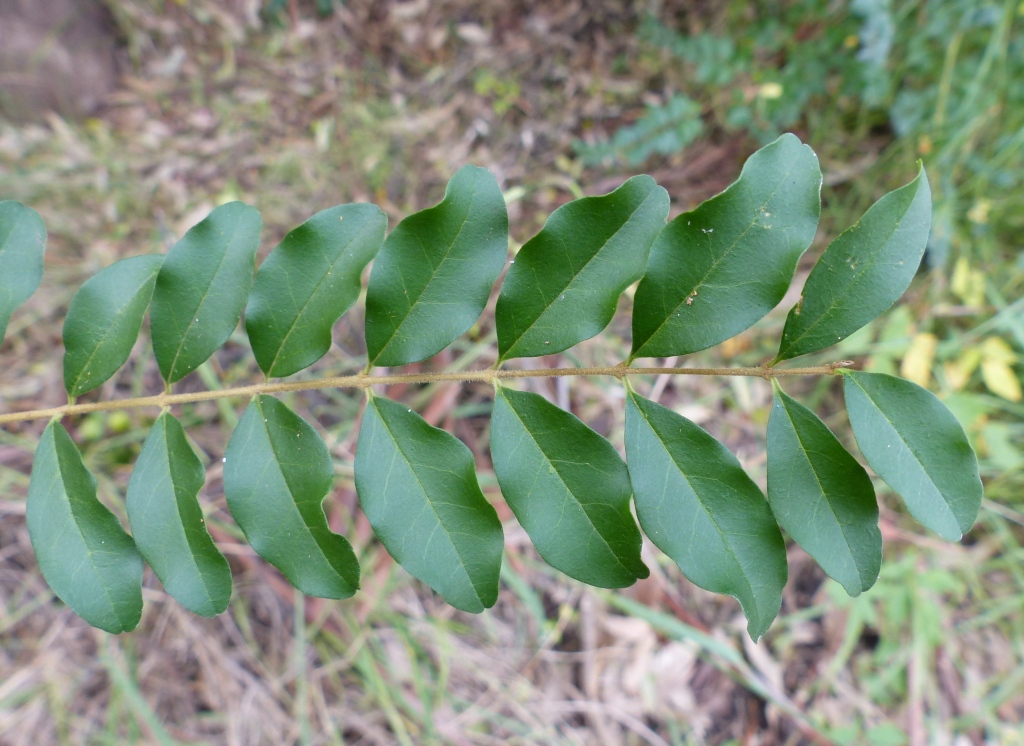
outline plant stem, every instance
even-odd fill
[[[52,408],[0,414],[0,424],[101,411],[148,407],[166,408],[171,405],[283,392],[332,388],[357,388],[362,389],[381,384],[419,384],[443,382],[488,382],[496,379],[541,378],[572,376],[611,376],[621,379],[626,376],[641,375],[678,375],[758,377],[767,380],[782,376],[808,376],[835,375],[839,369],[851,366],[853,361],[841,361],[820,366],[782,369],[765,367],[686,368],[674,367],[627,367],[623,365],[585,368],[574,367],[524,370],[485,370],[450,372],[377,375],[358,374],[305,381],[271,383],[267,382],[236,388],[179,394],[164,393],[154,396],[66,405]]]

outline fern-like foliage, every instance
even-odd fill
[[[538,396],[515,389],[508,368],[456,375],[495,383],[490,452],[502,494],[546,561],[571,577],[599,587],[622,588],[649,574],[640,554],[643,531],[697,586],[738,599],[755,639],[766,632],[779,610],[788,567],[781,527],[853,596],[872,586],[879,572],[882,545],[872,479],[817,415],[782,391],[778,363],[828,348],[888,309],[908,287],[925,249],[931,211],[926,173],[881,199],[823,252],[787,320],[776,360],[746,374],[773,380],[775,400],[767,430],[767,497],[723,444],[685,417],[639,395],[627,382],[635,358],[683,355],[718,344],[753,325],[781,301],[817,228],[821,174],[812,149],[786,134],[749,158],[738,180],[721,194],[668,223],[669,195],[648,176],[633,177],[609,195],[583,198],[559,208],[517,255],[501,290],[496,316],[500,361],[554,353],[600,333],[612,318],[620,293],[637,279],[631,360],[605,372],[625,381],[626,459],[585,423]],[[331,328],[359,297],[361,273],[375,256],[367,297],[368,367],[410,365],[446,348],[478,319],[507,258],[508,226],[502,193],[489,171],[467,166],[452,178],[442,203],[406,218],[386,237],[384,214],[371,205],[344,205],[318,213],[286,236],[253,277],[262,219],[254,207],[235,202],[217,208],[164,255],[123,259],[86,282],[71,303],[64,329],[67,413],[77,413],[73,398],[103,383],[125,362],[148,308],[155,356],[167,389],[211,356],[235,329],[242,313],[257,363],[268,377],[292,376],[326,354]],[[126,493],[132,537],[96,496],[95,481],[58,417],[52,418],[37,449],[27,501],[28,530],[44,576],[54,592],[91,624],[114,633],[133,629],[141,617],[143,560],[151,566],[169,594],[195,613],[212,616],[226,609],[231,593],[231,572],[205,527],[197,497],[206,475],[166,394],[141,403],[164,406],[143,447]],[[367,373],[348,381],[368,397],[356,454],[355,481],[361,506],[381,543],[403,567],[459,609],[477,613],[496,603],[503,550],[502,522],[479,486],[472,454],[462,442],[398,403],[372,393]],[[334,481],[330,455],[316,429],[259,385],[226,448],[223,489],[232,515],[253,548],[305,594],[346,598],[359,589],[359,563],[348,541],[328,528],[322,504]],[[852,430],[865,459],[925,526],[952,541],[973,525],[983,496],[975,455],[962,428],[936,397],[907,380],[835,366],[803,371],[843,376]],[[31,208],[5,201],[0,204],[0,319],[38,287],[46,230]]]

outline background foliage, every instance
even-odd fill
[[[979,82],[977,105],[962,108],[955,125],[922,120],[931,145],[825,105],[805,107],[796,128],[821,154],[826,178],[822,232],[830,238],[924,157],[934,180],[936,205],[947,205],[949,254],[886,319],[850,339],[840,351],[879,372],[902,372],[938,392],[964,422],[979,453],[988,496],[979,525],[963,547],[931,544],[883,498],[886,563],[876,588],[853,601],[796,556],[780,629],[757,648],[745,647],[731,621],[737,612],[661,568],[630,597],[589,594],[548,574],[510,535],[513,554],[502,578],[510,590],[484,621],[453,616],[402,580],[355,529],[377,595],[337,608],[291,595],[244,552],[229,552],[242,591],[223,621],[211,624],[183,616],[165,602],[124,645],[101,642],[50,607],[18,523],[36,431],[3,430],[4,655],[3,732],[8,740],[227,740],[403,742],[491,738],[590,743],[596,738],[651,739],[644,727],[673,742],[724,742],[757,731],[781,744],[807,721],[837,742],[926,743],[954,733],[972,740],[1012,740],[1021,718],[1019,695],[1021,415],[1015,392],[1021,343],[1019,243],[1014,189],[995,180],[1001,168],[1018,174],[1021,109],[1007,102],[994,117],[986,106],[1011,101],[1010,47],[1021,35],[1013,4],[993,6],[1001,24],[965,26],[952,58],[948,38],[934,38],[920,67],[922,86],[948,75]],[[61,401],[61,377],[49,362],[72,289],[120,256],[163,250],[221,199],[258,200],[267,224],[263,253],[319,206],[369,199],[395,218],[438,201],[448,176],[466,161],[486,163],[519,188],[510,209],[523,241],[540,226],[530,225],[586,184],[599,194],[621,182],[566,159],[573,138],[590,139],[686,88],[676,59],[641,40],[638,19],[614,2],[592,7],[590,16],[550,2],[514,18],[487,4],[446,4],[402,13],[352,1],[332,19],[258,32],[217,4],[117,3],[135,66],[127,85],[102,117],[79,125],[51,119],[44,127],[0,128],[3,193],[41,209],[52,234],[46,286],[11,322],[2,395],[27,405]],[[686,210],[722,188],[755,145],[729,135],[701,92],[705,136],[686,151],[629,170],[651,171]],[[648,393],[703,423],[754,466],[767,413],[767,392],[755,382],[736,382],[720,406],[701,385],[651,381]],[[116,508],[150,420],[134,415],[98,415],[79,421],[76,434],[104,499]],[[340,502],[351,499],[354,406],[346,398],[327,394],[288,403],[327,424]],[[447,419],[470,445],[477,443],[484,392],[435,386],[393,391],[438,424]],[[735,5],[713,14],[667,3],[660,18],[674,32],[704,29],[746,40],[770,22]],[[540,390],[616,439],[623,405],[594,380]],[[216,495],[225,434],[241,413],[207,403],[181,415],[209,467],[208,496]],[[932,20],[961,30],[965,3],[892,3],[898,27],[888,67]],[[207,385],[231,385],[252,376],[241,348],[229,347],[195,374]],[[154,368],[138,364],[138,355],[102,395],[159,390]],[[707,362],[757,363],[776,352],[743,335]],[[445,364],[478,365],[487,322],[449,353]],[[571,363],[615,362],[629,352],[582,344]],[[215,499],[208,525],[221,543],[234,536]],[[333,351],[314,373],[347,372],[344,354]],[[941,184],[931,159],[942,156],[957,166]],[[332,350],[356,350],[354,336],[341,327]],[[805,392],[827,407],[837,392],[824,387]],[[779,55],[754,68],[766,76],[785,62]],[[813,40],[816,27],[800,28],[789,39]],[[824,3],[793,6],[822,18]],[[445,405],[423,410],[440,393]]]

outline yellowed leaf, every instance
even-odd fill
[[[1017,402],[1021,401],[1022,397],[1021,383],[1011,366],[1005,362],[991,358],[985,358],[981,364],[983,380],[986,386],[991,392],[1010,401]]]
[[[1018,356],[1013,349],[1006,341],[999,337],[988,337],[982,342],[981,349],[982,356],[987,360],[992,360],[1001,362],[1010,365],[1018,361]]]
[[[931,368],[934,360],[938,342],[937,337],[929,332],[915,335],[907,352],[903,359],[900,370],[901,376],[923,387],[927,387],[931,377]]]
[[[963,351],[959,357],[954,361],[949,362],[944,365],[944,369],[948,383],[955,390],[961,390],[967,385],[973,372],[978,368],[982,358],[981,350],[976,347],[972,347]]]

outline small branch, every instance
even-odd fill
[[[179,394],[164,393],[155,396],[69,405],[45,409],[0,414],[0,424],[103,411],[150,407],[165,408],[172,405],[284,392],[333,388],[351,388],[366,389],[377,384],[421,384],[443,382],[489,382],[496,379],[541,378],[572,376],[610,376],[621,379],[625,376],[642,375],[680,375],[757,377],[767,380],[783,376],[810,376],[833,375],[840,369],[851,366],[853,361],[843,361],[815,367],[779,369],[764,367],[700,368],[658,367],[627,368],[621,365],[585,368],[574,367],[526,370],[486,370],[451,372],[380,375],[375,376],[363,374],[326,378],[317,380],[258,384],[228,389]]]

